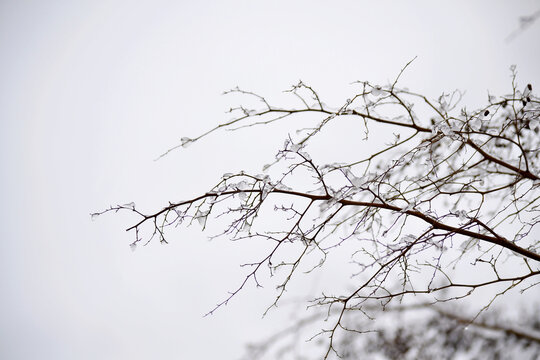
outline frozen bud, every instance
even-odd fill
[[[527,85],[524,90],[523,93],[523,97],[528,98],[532,90],[532,86],[531,84],[527,84]]]

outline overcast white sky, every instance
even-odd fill
[[[401,80],[403,85],[432,97],[456,89],[467,90],[466,103],[480,105],[489,90],[496,95],[510,91],[509,66],[516,63],[521,84],[540,86],[540,22],[509,42],[504,39],[518,27],[520,17],[540,9],[540,1],[207,1],[17,1],[0,1],[0,192],[2,200],[0,210],[0,357],[4,359],[237,359],[245,343],[275,328],[278,318],[259,320],[272,292],[248,290],[213,317],[201,317],[242,279],[238,263],[251,260],[238,246],[220,242],[210,243],[195,229],[178,232],[167,247],[156,243],[131,253],[128,245],[133,236],[124,232],[131,220],[123,216],[107,216],[91,222],[89,213],[115,204],[133,201],[143,209],[157,209],[168,201],[189,197],[212,186],[224,172],[246,169],[260,170],[284,139],[269,132],[220,133],[154,163],[153,159],[184,136],[193,136],[230,117],[224,111],[234,104],[220,93],[236,85],[268,95],[277,94],[302,78],[338,106],[350,93],[352,80],[367,80],[383,84],[392,79],[409,59],[419,56]]]

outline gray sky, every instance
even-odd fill
[[[179,359],[238,358],[245,343],[264,336],[285,320],[278,313],[261,321],[260,316],[271,300],[272,283],[263,290],[248,289],[213,317],[201,317],[243,278],[239,263],[253,259],[241,246],[223,241],[209,243],[196,227],[174,233],[168,246],[155,243],[131,253],[128,245],[133,236],[124,232],[133,219],[122,215],[101,217],[91,222],[89,213],[116,204],[133,201],[143,209],[156,209],[168,202],[189,197],[212,186],[223,173],[242,169],[257,171],[270,160],[283,139],[278,132],[219,133],[154,163],[153,159],[185,136],[193,136],[231,117],[223,112],[238,102],[219,94],[235,86],[274,96],[300,79],[316,88],[330,102],[339,105],[352,93],[351,81],[366,80],[383,84],[393,79],[408,60],[418,57],[400,83],[434,98],[444,91],[467,90],[466,104],[481,105],[489,92],[499,95],[510,91],[509,66],[516,63],[520,84],[540,84],[539,22],[510,42],[504,40],[519,26],[518,18],[540,9],[539,1],[376,1],[41,1],[1,1],[0,6],[0,150],[1,172],[0,313],[0,357],[8,359]]]

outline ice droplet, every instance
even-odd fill
[[[136,249],[137,247],[137,244],[136,243],[132,243],[131,245],[130,243],[130,248],[133,253]]]
[[[377,97],[383,94],[383,91],[382,91],[380,86],[374,86],[372,90],[371,89],[371,94],[376,97]]]
[[[363,179],[362,178],[354,177],[353,178],[349,180],[351,181],[352,185],[358,188],[362,186],[364,183]]]
[[[96,213],[92,213],[91,216],[91,220],[94,221],[95,221],[100,214]]]
[[[268,186],[264,186],[262,189],[261,194],[261,198],[264,199],[265,199],[270,192],[271,190]]]
[[[126,208],[136,209],[135,208],[135,204],[134,202],[130,202],[130,203],[123,204],[122,206]]]
[[[290,148],[290,149],[292,152],[296,152],[301,149],[302,146],[299,144],[292,144]]]
[[[281,183],[277,183],[279,184],[276,184],[275,188],[279,190],[292,191],[292,188],[285,185]]]
[[[401,208],[403,209],[399,211],[402,213],[405,213],[413,209],[415,205],[415,204],[411,202],[404,208]]]
[[[449,135],[451,131],[451,129],[448,125],[444,124],[442,124],[439,126],[439,130],[445,135]]]
[[[180,140],[181,142],[181,146],[185,148],[186,148],[194,141],[190,138],[186,137],[182,137]]]
[[[177,215],[177,216],[181,218],[184,214],[182,211],[177,208],[172,209],[174,210]]]
[[[236,188],[239,190],[245,190],[249,189],[249,184],[245,181],[244,180],[240,181],[240,182],[236,184]]]
[[[207,220],[206,216],[199,216],[201,217],[197,217],[197,220],[201,226],[204,226],[206,222],[206,218]]]
[[[411,234],[408,234],[403,237],[402,237],[401,241],[402,241],[406,243],[408,243],[416,241],[416,236],[415,236]]]
[[[312,160],[310,155],[306,152],[303,152],[299,151],[298,154],[305,158],[307,161],[311,161]]]

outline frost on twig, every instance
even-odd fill
[[[217,235],[236,241],[260,241],[267,250],[261,257],[244,263],[245,276],[231,292],[209,310],[209,314],[226,304],[248,285],[261,286],[261,279],[276,282],[276,296],[270,307],[277,307],[289,288],[292,279],[324,267],[329,254],[339,246],[351,248],[351,262],[356,269],[348,292],[331,295],[322,292],[309,306],[311,311],[322,310],[326,315],[322,330],[314,335],[325,344],[324,359],[339,354],[343,339],[352,334],[369,331],[365,324],[357,328],[358,318],[368,319],[374,307],[381,311],[396,304],[411,306],[420,302],[435,304],[459,303],[480,289],[498,289],[477,315],[484,313],[494,300],[517,288],[527,290],[539,283],[540,242],[536,234],[540,218],[540,101],[529,83],[520,90],[513,67],[511,92],[498,98],[490,94],[485,105],[473,110],[460,107],[461,93],[444,94],[434,99],[397,86],[397,82],[384,86],[356,81],[352,95],[337,107],[329,107],[314,89],[301,81],[287,90],[297,105],[285,108],[273,104],[266,97],[236,88],[228,92],[254,99],[263,106],[257,110],[240,106],[230,110],[233,118],[194,138],[183,137],[179,146],[184,147],[220,129],[238,129],[286,121],[292,130],[272,161],[261,164],[264,174],[227,173],[207,192],[182,201],[172,202],[155,212],[141,212],[133,206],[115,206],[103,212],[131,211],[139,218],[126,230],[135,232],[134,246],[144,238],[145,243],[155,238],[166,243],[168,228],[195,222],[204,229],[214,222],[223,226]],[[376,123],[393,135],[393,140],[359,153],[358,158],[350,162],[322,164],[309,152],[311,141],[332,124],[339,125],[341,117],[351,117],[364,125],[366,138],[372,137],[370,129]],[[300,114],[312,115],[312,126],[295,132],[295,119]],[[479,277],[460,278],[457,270],[473,267]]]

